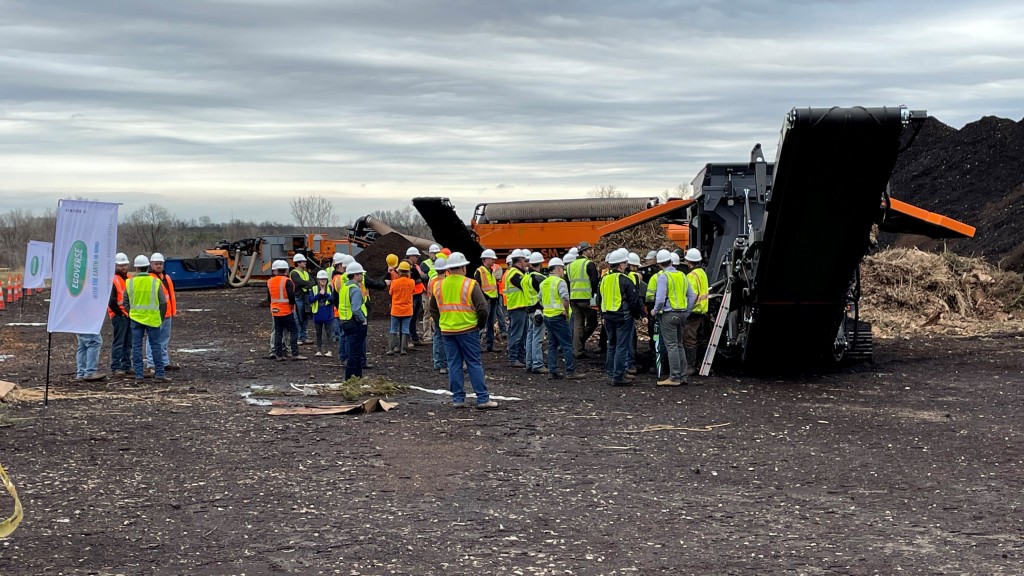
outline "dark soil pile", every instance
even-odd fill
[[[413,245],[398,233],[389,233],[379,238],[357,256],[357,261],[365,268],[367,277],[376,280],[381,280],[385,276],[388,267],[386,261],[387,254],[396,254],[400,260],[404,259],[407,249]],[[390,305],[389,293],[382,290],[373,290],[371,294],[372,306],[371,317],[389,317]]]
[[[900,156],[893,173],[892,182],[893,197],[964,222],[978,228],[974,239],[947,241],[948,247],[956,253],[981,256],[1007,269],[1024,271],[1024,173],[1024,120],[1017,122],[1007,119],[988,116],[956,130],[934,119],[928,119],[911,147]],[[896,237],[885,235],[880,240],[900,246],[917,246],[927,249],[943,248],[943,242],[916,237]]]

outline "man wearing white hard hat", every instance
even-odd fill
[[[448,366],[443,337],[437,322],[428,312],[423,319],[433,324],[430,336],[432,343],[432,354],[433,368],[441,374],[448,374]],[[424,301],[424,310],[428,310],[434,297],[434,286],[442,281],[447,275],[447,257],[441,253],[434,261],[434,270],[438,273],[433,278],[429,279],[426,290],[423,295]],[[432,304],[436,306],[436,301]]]
[[[630,251],[627,258],[628,265],[626,274],[636,287],[638,294],[642,296],[644,289],[642,283],[643,279],[638,269],[641,264],[640,258],[638,254]],[[634,324],[630,338],[630,346],[627,357],[627,373],[633,375],[637,374],[635,358],[638,337],[637,336],[638,330],[636,324],[641,319],[637,319]]]
[[[111,292],[108,304],[108,315],[111,319],[112,333],[111,359],[110,368],[112,375],[116,377],[124,377],[129,376],[132,370],[131,360],[132,348],[132,339],[131,324],[124,306],[124,301],[128,269],[130,262],[127,255],[123,253],[117,253],[115,257],[115,273]]]
[[[345,265],[346,259],[344,254],[339,253],[335,253],[332,259],[333,265],[328,269],[330,277],[329,284],[333,294],[337,294],[347,282],[347,278],[345,275]],[[338,358],[342,363],[347,356],[347,350],[344,346],[344,335],[341,330],[339,322],[335,321],[332,329],[335,341],[338,343]],[[335,317],[337,319],[337,309],[333,308]]]
[[[662,250],[658,252],[657,260],[662,269],[662,274],[658,275],[653,315],[660,320],[660,338],[665,344],[669,365],[668,377],[657,382],[659,386],[679,386],[687,383],[687,364],[684,347],[684,334],[687,318],[696,301],[696,296],[684,273],[676,270],[675,265],[679,255]]]
[[[600,278],[596,264],[587,257],[591,247],[588,242],[584,241],[577,246],[578,255],[575,260],[568,265],[567,272],[573,316],[574,352],[577,359],[587,357],[585,350],[585,343],[596,330],[598,325],[597,313],[592,307],[596,299]]]
[[[438,275],[438,271],[434,269],[434,262],[442,250],[441,245],[434,243],[429,246],[428,251],[428,258],[423,260],[422,265],[426,268],[427,278],[428,282]]]
[[[547,368],[550,380],[563,378],[558,369],[558,358],[561,353],[564,359],[565,377],[573,380],[585,378],[577,370],[574,357],[569,319],[571,312],[568,284],[564,279],[565,271],[564,262],[558,258],[552,258],[548,263],[548,276],[541,282],[539,290],[543,319],[548,338],[548,364]]]
[[[290,278],[295,286],[296,294],[296,319],[298,330],[298,340],[300,345],[308,344],[308,295],[316,280],[311,277],[307,268],[307,259],[304,254],[298,253],[293,256],[294,267],[290,273]]]
[[[527,327],[527,332],[525,364],[527,372],[537,374],[545,374],[549,372],[544,365],[543,351],[542,347],[544,331],[543,315],[539,297],[540,285],[546,277],[540,270],[545,259],[540,252],[532,252],[528,259],[529,269],[522,283],[522,287],[527,299],[529,320]]]
[[[272,276],[267,284],[270,301],[270,309],[274,324],[273,337],[274,358],[279,361],[285,360],[283,339],[286,331],[289,335],[289,345],[292,360],[306,360],[307,358],[299,354],[298,343],[298,330],[295,315],[295,307],[297,296],[295,286],[289,277],[289,267],[286,260],[275,260],[272,264]]]
[[[181,366],[171,363],[169,356],[169,342],[171,338],[172,324],[173,317],[176,316],[176,296],[174,284],[169,274],[165,273],[165,256],[157,251],[150,256],[150,274],[159,280],[162,284],[167,296],[167,307],[166,314],[161,326],[160,344],[159,348],[163,356],[164,369],[168,371],[179,370]],[[152,368],[154,364],[151,349],[148,349],[146,359],[147,367]]]
[[[685,254],[683,259],[688,270],[687,279],[697,298],[687,319],[685,328],[684,345],[685,355],[690,367],[690,373],[696,373],[698,368],[697,355],[698,338],[703,329],[707,328],[708,299],[709,295],[709,283],[706,273],[701,267],[702,257],[700,250],[696,248],[690,248]]]
[[[498,319],[499,307],[499,295],[498,280],[494,272],[496,255],[492,249],[485,249],[480,255],[482,263],[474,273],[474,277],[488,301],[488,318],[484,336],[485,352],[494,352],[495,323]]]
[[[361,284],[364,269],[357,261],[346,265],[347,282],[335,296],[335,301],[338,317],[347,347],[347,358],[345,362],[345,380],[354,377],[362,377],[366,359],[367,315]]]
[[[429,270],[420,262],[421,254],[417,248],[413,246],[407,249],[406,254],[406,258],[409,262],[411,267],[410,272],[410,277],[414,282],[414,310],[410,325],[410,337],[412,346],[410,348],[421,344],[421,337],[419,331],[418,323],[422,317],[422,313],[424,301],[424,295],[429,278]]]
[[[525,368],[528,315],[529,305],[527,296],[523,288],[523,284],[526,280],[527,259],[522,249],[516,249],[511,254],[512,266],[506,272],[505,288],[507,297],[507,305],[509,321],[507,351],[509,366],[516,368]]]
[[[167,296],[158,279],[149,274],[150,260],[144,255],[138,255],[133,262],[136,272],[126,283],[124,306],[128,313],[132,328],[133,339],[132,348],[133,367],[136,383],[144,380],[144,343],[148,338],[150,354],[155,360],[154,377],[157,382],[165,381],[163,357],[159,352],[160,331],[162,322],[165,317],[167,308]]]
[[[597,297],[607,339],[605,369],[613,386],[630,386],[635,376],[626,373],[628,352],[635,320],[641,318],[643,305],[635,284],[625,273],[628,267],[628,250],[621,248],[611,252],[606,259],[612,268],[601,280]]]
[[[486,384],[481,356],[480,331],[488,317],[488,305],[485,297],[476,281],[465,276],[468,261],[461,252],[453,252],[447,259],[446,266],[447,276],[432,285],[432,299],[428,300],[428,315],[437,322],[443,339],[448,366],[448,378],[454,408],[465,407],[464,367],[469,376],[475,394],[477,409],[493,409],[499,405],[491,399]]]

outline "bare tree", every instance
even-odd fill
[[[165,208],[153,202],[132,213],[127,220],[128,230],[131,237],[147,252],[155,252],[165,248],[174,227],[174,216]]]
[[[432,236],[429,227],[423,219],[421,215],[410,206],[393,210],[380,210],[372,212],[370,215],[386,223],[397,231],[412,236],[423,238],[431,238]]]
[[[334,211],[333,204],[322,196],[316,194],[303,197],[294,197],[291,201],[291,211],[294,218],[299,227],[313,229],[322,229],[338,225],[339,217]]]
[[[680,183],[671,189],[664,189],[659,196],[663,202],[673,198],[689,199],[693,194],[694,190],[692,185],[684,183]]]
[[[587,192],[587,197],[594,198],[623,198],[628,197],[626,193],[620,190],[615,185],[607,185],[593,188],[593,189]]]

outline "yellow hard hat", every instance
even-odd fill
[[[410,264],[406,261],[402,261],[402,262],[398,264],[397,269],[400,271],[409,271],[411,268]]]
[[[388,254],[386,257],[386,262],[389,267],[393,267],[397,266],[399,262],[399,257],[395,254]]]

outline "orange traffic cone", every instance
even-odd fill
[[[17,302],[20,298],[21,294],[19,289],[17,277],[14,278],[12,290],[14,293],[14,302]]]
[[[14,299],[13,281],[9,277],[7,282],[6,297],[6,301],[8,304],[13,303]]]
[[[0,311],[4,310],[6,306],[5,302],[6,298],[4,287],[4,284],[2,280],[0,280]]]

